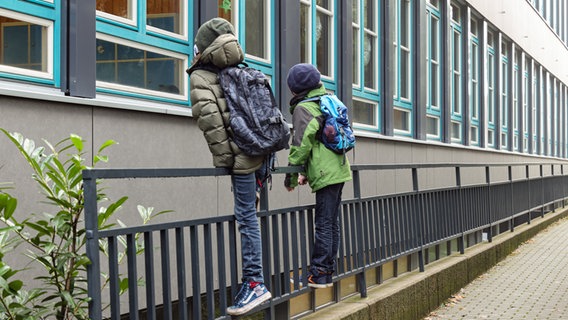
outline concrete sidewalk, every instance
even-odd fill
[[[426,318],[430,320],[439,319],[529,319],[533,320],[555,319],[568,319],[568,219],[562,219],[541,232],[523,244],[510,255],[484,274],[465,287],[441,307]]]

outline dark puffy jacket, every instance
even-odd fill
[[[190,98],[192,106],[192,114],[197,120],[198,126],[203,133],[213,157],[213,166],[229,168],[236,174],[247,174],[259,169],[265,157],[251,157],[244,154],[230,138],[231,134],[229,123],[229,110],[216,73],[210,69],[203,66],[212,65],[219,69],[236,65],[244,60],[244,54],[235,36],[231,34],[224,34],[217,37],[211,45],[204,50],[198,60],[193,62],[192,66],[187,70],[190,75]]]

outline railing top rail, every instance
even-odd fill
[[[129,169],[114,168],[110,169],[89,169],[83,170],[83,179],[116,179],[139,178],[164,178],[222,176],[230,175],[230,170],[223,168],[149,168]],[[441,168],[458,167],[462,168],[473,167],[508,167],[552,165],[563,165],[566,163],[551,162],[547,163],[539,162],[530,162],[528,163],[424,163],[420,164],[416,163],[400,164],[355,164],[351,165],[351,169],[355,171],[376,170],[416,169],[427,168]],[[291,167],[277,167],[273,173],[278,174],[292,173],[301,171],[301,167],[297,166]]]

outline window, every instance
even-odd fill
[[[449,62],[452,75],[451,82],[451,135],[452,141],[455,142],[462,143],[463,106],[463,98],[462,87],[463,83],[462,76],[462,36],[461,13],[460,7],[453,3],[451,5],[451,34],[452,32],[450,49],[451,51],[450,60]]]
[[[523,128],[522,133],[523,137],[522,142],[523,140],[522,151],[525,153],[529,153],[528,147],[529,135],[529,116],[533,116],[529,112],[529,91],[533,87],[529,83],[529,71],[530,65],[528,59],[525,58],[523,64],[524,65],[523,72],[523,105],[522,110]]]
[[[368,0],[354,0],[352,9],[353,13],[353,20],[352,24],[353,34],[353,96],[361,100],[354,99],[353,109],[354,117],[353,121],[357,123],[357,127],[368,129],[380,130],[378,119],[378,103],[370,101],[380,101],[380,96],[378,88],[379,84],[378,73],[379,75],[379,46],[378,42],[379,28],[379,11],[376,1]],[[369,109],[374,107],[374,111]]]
[[[509,63],[508,57],[509,51],[509,46],[507,42],[503,41],[501,44],[501,91],[500,95],[501,99],[500,114],[501,138],[500,142],[502,149],[508,149],[509,110],[509,105],[508,101],[509,97],[509,85],[510,81],[509,76],[509,69],[508,71]]]
[[[335,36],[334,13],[333,1],[325,0],[300,0],[300,33],[300,41],[301,61],[314,64],[319,70],[324,77],[333,78],[334,74],[334,42]]]
[[[54,49],[54,29],[52,21],[3,9],[0,9],[0,72],[4,76],[17,79],[23,79],[40,82],[53,83],[54,79],[53,71],[54,69],[54,59],[53,55]]]
[[[427,35],[427,49],[426,53],[427,67],[427,77],[428,81],[427,90],[427,103],[426,107],[427,121],[426,129],[428,138],[434,140],[441,140],[441,71],[441,61],[440,57],[441,49],[441,31],[440,12],[438,6],[438,1],[429,1],[429,5],[426,7]]]
[[[520,69],[521,57],[519,52],[515,52],[514,56],[513,69],[513,84],[512,88],[513,100],[512,112],[513,132],[513,151],[519,151],[519,118],[521,115],[521,96],[520,98],[521,90],[521,71]]]
[[[378,108],[377,103],[369,100],[364,100],[357,98],[353,98],[353,110],[354,122],[356,122],[358,128],[365,128],[369,129],[378,130],[379,126]]]
[[[411,121],[412,117],[412,84],[411,86],[412,74],[411,59],[413,34],[412,33],[411,0],[402,0],[395,3],[395,14],[393,21],[395,27],[392,28],[394,65],[393,72],[394,96],[393,98],[395,106],[394,115],[394,125],[395,133],[403,135],[412,135]]]
[[[487,146],[495,148],[496,146],[496,139],[495,135],[496,129],[495,111],[496,106],[495,95],[496,95],[495,88],[496,71],[495,64],[495,46],[494,35],[492,31],[488,31],[487,38],[487,44],[488,48],[487,55],[487,84],[488,88],[487,103]]]
[[[192,5],[192,1],[174,0],[96,0],[97,12],[96,74],[98,91],[109,93],[161,100],[181,104],[188,104],[188,77],[184,72],[189,63],[189,59],[193,54],[188,37],[188,10]]]
[[[531,135],[533,140],[532,143],[532,153],[537,154],[539,149],[537,148],[539,144],[537,126],[540,115],[537,109],[540,104],[539,102],[540,96],[538,80],[539,79],[538,74],[538,69],[536,65],[533,65],[532,68],[533,77],[532,82],[532,110],[531,108],[532,115],[531,119],[532,125],[532,130]]]
[[[470,57],[469,61],[470,73],[470,98],[470,143],[472,145],[479,145],[479,136],[480,114],[480,100],[479,76],[480,72],[479,67],[479,41],[478,37],[479,31],[477,20],[471,18],[470,25]]]

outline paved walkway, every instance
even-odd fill
[[[503,320],[508,319],[549,320],[568,319],[568,219],[563,219],[538,234],[519,248],[504,260],[465,287],[441,307],[430,314],[425,320],[450,319],[496,319]]]

